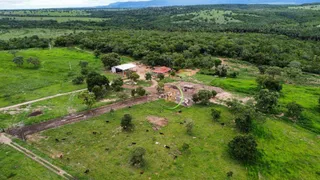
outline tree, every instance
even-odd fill
[[[79,94],[78,98],[83,100],[83,104],[85,104],[90,110],[91,108],[95,103],[96,101],[96,98],[94,94],[94,93],[87,91],[83,91],[83,92]]]
[[[135,72],[131,72],[133,73],[130,73],[129,79],[130,79],[135,82],[137,82],[137,80],[141,77]]]
[[[265,72],[267,74],[273,77],[273,78],[277,75],[279,75],[280,77],[282,70],[280,67],[274,66],[270,66],[272,67],[268,67]]]
[[[220,65],[216,68],[216,72],[219,77],[226,77],[227,76],[228,68],[226,65]]]
[[[186,123],[186,128],[187,134],[192,135],[192,131],[194,126],[194,122],[192,120],[188,120]]]
[[[134,97],[135,97],[136,93],[136,91],[137,90],[133,89],[131,91],[131,96]]]
[[[111,87],[112,85],[113,90],[117,92],[120,91],[121,91],[122,87],[124,83],[122,79],[123,78],[118,78],[113,81]]]
[[[229,154],[234,158],[242,162],[249,163],[253,163],[257,158],[258,151],[257,148],[257,144],[254,138],[255,137],[248,135],[250,136],[238,136],[233,139],[228,145],[229,149]]]
[[[145,155],[146,151],[144,148],[140,147],[137,148],[132,152],[130,160],[130,165],[133,166],[140,168],[144,166],[145,164],[143,156]]]
[[[86,61],[81,61],[80,60],[79,65],[83,70],[83,68],[87,68],[87,67],[89,63]]]
[[[95,72],[92,72],[88,74],[87,79],[87,87],[89,91],[92,91],[93,87],[97,85],[98,86],[103,87],[101,86],[105,86],[106,90],[109,86],[109,81],[106,77]]]
[[[157,92],[160,94],[164,92],[164,83],[163,82],[159,82],[157,88]]]
[[[14,59],[12,61],[19,67],[21,67],[24,63],[24,58],[21,56],[16,56],[18,57],[14,57]]]
[[[159,73],[157,76],[157,77],[160,81],[164,79],[165,78],[164,74]]]
[[[295,102],[290,102],[292,103],[288,103],[286,107],[287,107],[287,116],[290,117],[294,118],[295,119],[299,119],[300,115],[301,116],[303,109],[303,107]]]
[[[215,109],[211,109],[211,115],[213,120],[218,122],[221,117],[221,111]]]
[[[176,73],[173,69],[170,73],[170,76],[174,77],[176,74]]]
[[[258,65],[258,69],[260,73],[261,74],[263,74],[261,75],[265,74],[267,67],[268,66],[261,65],[259,67]]]
[[[36,57],[31,57],[27,59],[27,63],[31,64],[35,67],[33,68],[39,68],[41,63],[40,64],[40,60]]]
[[[108,53],[110,54],[106,54],[101,56],[101,60],[104,65],[105,68],[107,69],[111,69],[111,67],[115,66],[120,64],[121,60],[120,59],[120,55],[116,53]]]
[[[250,115],[247,114],[242,117],[238,117],[235,121],[236,125],[236,127],[239,131],[244,133],[248,133],[252,130],[253,126],[252,120]]]
[[[121,127],[124,129],[122,130],[129,131],[133,130],[134,126],[132,123],[132,116],[129,114],[125,114],[121,120]]]
[[[267,89],[271,91],[276,91],[280,92],[282,89],[282,85],[280,81],[280,80],[275,79],[268,75],[262,75],[257,77],[256,82],[258,83],[258,87],[261,89]]]
[[[299,77],[301,77],[302,73],[302,70],[300,68],[292,67],[287,67],[285,68],[284,69],[285,75],[290,79],[295,79]]]
[[[145,74],[145,79],[147,80],[151,80],[152,78],[152,74],[149,72]]]
[[[216,68],[222,64],[222,61],[219,59],[215,59],[214,61],[214,65]]]
[[[255,97],[256,103],[257,101],[256,105],[257,109],[261,111],[262,112],[271,112],[276,106],[278,102],[279,94],[276,92],[269,91],[268,89],[262,89]]]
[[[210,101],[209,101],[213,96],[212,92],[207,90],[200,90],[198,93],[193,95],[193,101],[196,103],[201,102],[199,103],[205,105],[209,104]]]
[[[83,84],[84,80],[84,77],[82,76],[77,76],[76,78],[72,80],[72,83],[76,85]]]
[[[101,53],[99,50],[95,49],[94,51],[94,55],[97,59],[100,55]]]
[[[92,92],[94,93],[97,100],[100,99],[104,98],[104,97],[107,93],[107,91],[105,87],[106,86],[100,86],[96,85],[92,88]]]
[[[138,95],[140,96],[144,96],[146,94],[146,90],[144,88],[140,87],[137,87],[139,88],[135,88],[137,89],[135,90]]]

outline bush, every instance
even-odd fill
[[[186,124],[186,126],[187,134],[192,135],[192,131],[194,126],[194,122],[192,120],[188,120]]]
[[[145,164],[143,156],[145,155],[146,151],[144,148],[140,147],[139,147],[135,149],[132,153],[130,160],[130,165],[133,166],[140,168],[144,166]]]
[[[220,77],[226,77],[227,76],[228,68],[226,65],[219,65],[216,69],[216,74]]]
[[[146,94],[146,90],[144,88],[140,87],[139,86],[136,90],[136,93],[140,96],[144,96]]]
[[[258,76],[256,80],[256,82],[257,82],[260,89],[267,89],[272,91],[276,91],[280,92],[282,89],[282,85],[280,81],[268,75],[264,75],[262,76]]]
[[[211,112],[212,119],[215,121],[219,121],[219,120],[221,116],[221,111],[214,109],[212,109]]]
[[[125,114],[121,120],[121,127],[124,129],[122,130],[129,131],[133,130],[134,126],[132,123],[132,116],[129,114]]]
[[[189,144],[185,143],[184,143],[180,149],[181,152],[185,152],[189,150],[190,146]]]
[[[236,127],[239,131],[244,133],[248,133],[252,130],[253,126],[252,119],[250,115],[244,115],[244,117],[240,117],[235,120],[236,126]]]
[[[82,76],[77,76],[76,78],[72,80],[72,83],[76,85],[83,84],[84,82],[84,77]]]
[[[210,101],[209,101],[213,96],[213,92],[211,92],[207,90],[200,90],[198,93],[193,95],[193,101],[196,103],[200,102],[200,104],[207,105],[208,105]]]
[[[237,72],[233,72],[228,75],[230,78],[237,78],[238,74]]]
[[[147,80],[151,80],[152,78],[152,74],[149,72],[145,74],[145,79]]]
[[[268,89],[262,89],[255,97],[256,102],[257,100],[256,107],[256,108],[262,112],[267,112],[265,113],[272,112],[276,106],[278,102],[279,94],[276,92],[269,91]]]
[[[124,83],[122,79],[123,78],[118,78],[114,80],[111,86],[112,86],[113,90],[117,92],[121,91],[122,89],[122,87]]]
[[[92,91],[93,87],[96,86],[96,85],[101,87],[104,86],[107,88],[109,87],[109,80],[103,75],[101,75],[95,72],[92,72],[88,74],[87,79],[87,87],[89,91]]]
[[[288,103],[286,107],[287,107],[287,116],[289,117],[293,117],[291,118],[297,119],[301,116],[303,109],[303,107],[295,102],[290,102],[292,103]]]
[[[136,93],[136,91],[137,90],[133,89],[131,91],[131,96],[134,97],[135,97]]]
[[[105,87],[106,86],[101,86],[96,85],[92,88],[92,92],[95,94],[96,99],[100,99],[104,98],[104,97],[107,93],[107,91]]]
[[[164,74],[158,74],[157,77],[160,81],[164,79],[165,78]]]
[[[257,144],[253,136],[236,136],[228,145],[230,154],[233,158],[242,162],[249,163],[254,163],[257,158],[257,152],[258,154],[257,148]]]

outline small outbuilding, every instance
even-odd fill
[[[129,64],[124,64],[112,67],[111,70],[113,73],[123,72],[123,73],[128,70],[132,69],[136,67],[136,65],[132,63],[127,63]]]
[[[163,66],[161,67],[155,67],[153,71],[153,73],[158,74],[163,74],[167,73],[171,71],[171,68]]]

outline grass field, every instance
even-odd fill
[[[40,180],[45,179],[56,180],[63,179],[59,177],[59,176],[48,170],[32,160],[21,153],[8,146],[0,144],[0,179],[21,180],[21,179],[28,180]]]
[[[93,21],[98,22],[106,20],[108,20],[109,19],[99,18],[81,17],[40,17],[22,16],[0,16],[0,19],[5,19],[9,18],[10,20],[14,20],[31,21],[41,21],[50,20],[54,20],[58,22],[78,21]]]
[[[294,101],[303,106],[304,110],[303,113],[304,119],[301,125],[315,132],[320,133],[320,113],[317,106],[317,102],[320,95],[319,81],[320,77],[318,76],[312,77],[306,74],[307,75],[303,75],[302,81],[294,84],[283,84],[283,88],[279,99],[280,111],[285,112],[286,110],[286,104]],[[231,71],[239,72],[239,76],[236,78],[221,78],[205,75],[200,74],[196,74],[193,78],[199,81],[209,85],[220,87],[224,89],[233,93],[239,94],[243,96],[254,96],[258,91],[256,80],[258,73],[258,69],[252,65],[239,61],[232,61],[228,63]]]
[[[0,79],[1,82],[0,87],[1,90],[0,95],[0,107],[11,105],[56,94],[85,88],[86,84],[74,86],[70,81],[76,76],[80,74],[80,66],[78,65],[81,60],[89,62],[90,69],[100,72],[104,71],[101,61],[93,56],[94,55],[72,49],[62,48],[55,48],[51,50],[42,50],[38,49],[22,50],[18,52],[17,56],[23,56],[25,59],[31,56],[38,57],[41,62],[41,67],[38,69],[34,69],[25,64],[23,67],[17,67],[12,61],[13,55],[6,51],[0,51],[1,66],[0,69],[1,74]],[[106,76],[111,79],[112,79],[118,76],[105,71]]]
[[[0,11],[0,15],[13,15],[28,16],[32,15],[43,16],[59,16],[57,17],[64,16],[89,16],[90,14],[85,11],[81,10],[56,10],[58,9],[51,10],[47,9],[49,10],[6,10]]]
[[[320,10],[320,5],[306,5],[302,6],[293,6],[287,7],[290,9],[296,9],[311,10]]]
[[[76,33],[83,32],[88,32],[84,30],[79,30],[73,31],[75,30],[59,29],[43,29],[39,28],[29,29],[23,28],[25,29],[16,29],[4,30],[0,30],[0,40],[8,40],[12,38],[19,38],[28,37],[36,35],[41,38],[54,38],[59,36],[68,34],[76,32]]]
[[[227,145],[230,140],[239,133],[235,130],[233,121],[234,117],[226,108],[214,105],[209,107],[195,106],[188,108],[181,108],[181,115],[174,111],[163,109],[163,105],[168,106],[164,101],[158,101],[118,111],[85,121],[46,131],[36,136],[28,143],[47,155],[53,157],[58,154],[64,154],[64,159],[55,158],[54,162],[58,165],[70,168],[70,173],[81,179],[102,179],[106,177],[113,179],[123,179],[127,178],[136,179],[170,179],[178,177],[182,179],[197,179],[210,177],[214,179],[226,179],[226,172],[233,171],[233,179],[258,179],[258,177],[265,179],[304,179],[317,179],[318,175],[315,169],[319,168],[320,162],[318,151],[320,145],[316,135],[298,127],[276,120],[269,120],[261,126],[268,136],[257,137],[259,151],[264,155],[257,165],[244,166],[231,159],[227,152]],[[136,147],[143,147],[147,150],[146,157],[146,167],[139,169],[130,167],[128,163],[130,152]],[[131,134],[119,131],[120,118],[126,113],[130,113],[134,117],[135,130]],[[167,118],[170,123],[159,131],[153,131],[151,125],[146,121],[146,117],[152,115]],[[213,122],[210,117],[210,111],[213,107],[222,111],[222,122],[226,123],[225,127]],[[195,124],[192,136],[186,134],[186,128],[179,123],[191,118]],[[180,155],[179,150],[183,143],[187,143],[191,146],[189,152],[185,152]],[[60,139],[67,138],[61,142],[55,142],[56,138]],[[90,174],[84,174],[85,169],[90,169]],[[172,149],[165,149],[163,145],[168,145]],[[93,136],[92,131],[100,133]],[[139,173],[144,170],[143,176]],[[106,119],[112,123],[107,124]],[[137,145],[131,145],[134,141]],[[161,136],[159,132],[165,133]],[[175,155],[179,157],[175,160]]]
[[[181,14],[173,16],[173,17],[178,16],[178,17],[189,16],[193,16],[191,19],[183,21],[182,22],[198,21],[203,22],[213,22],[217,24],[224,24],[236,22],[242,22],[231,17],[233,13],[234,15],[236,14],[231,12],[233,11],[214,10],[204,10],[202,11],[191,13],[185,14]]]

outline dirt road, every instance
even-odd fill
[[[12,142],[11,138],[5,135],[0,133],[0,144],[4,144],[9,146],[14,149],[24,154],[41,165],[58,175],[65,179],[74,179],[72,176],[62,169],[52,164],[46,160],[37,155],[25,148],[14,142]]]
[[[87,90],[85,89],[80,89],[82,90],[78,90],[70,92],[58,94],[55,95],[42,98],[30,101],[18,104],[6,107],[0,108],[0,111],[4,111],[19,107],[25,105],[27,105],[32,104],[37,102],[46,100],[58,97],[67,95],[80,92]]]
[[[64,125],[81,121],[94,117],[110,112],[111,109],[116,110],[130,107],[134,105],[142,104],[148,102],[157,100],[159,98],[156,96],[144,96],[137,98],[131,99],[124,101],[118,102],[110,105],[104,106],[91,110],[70,115],[60,118],[55,119],[48,121],[33,125],[16,128],[8,129],[7,132],[9,134],[17,137],[24,140],[27,135],[29,135],[49,129],[59,127]]]

